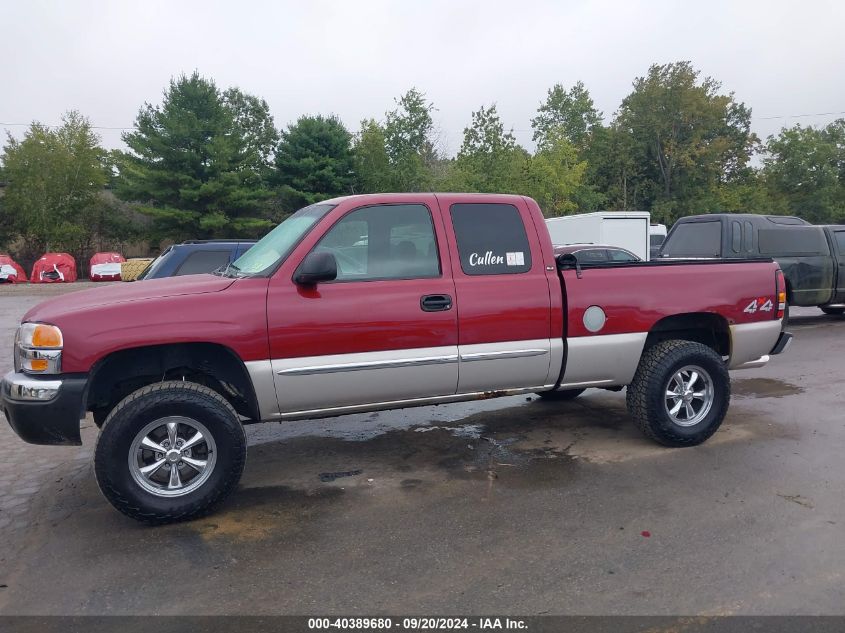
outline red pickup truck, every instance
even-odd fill
[[[626,386],[630,415],[647,436],[670,447],[701,444],[719,428],[731,399],[728,369],[760,366],[787,347],[792,335],[781,330],[786,297],[782,273],[772,261],[685,262],[581,264],[571,256],[556,259],[541,211],[533,200],[522,196],[467,194],[384,194],[340,198],[309,206],[290,216],[238,260],[215,273],[137,282],[69,294],[40,304],[26,313],[15,342],[15,369],[2,380],[2,408],[13,429],[28,443],[80,444],[80,418],[89,410],[100,429],[94,460],[98,485],[115,508],[136,519],[156,523],[188,518],[207,511],[235,488],[245,463],[244,424],[335,415],[533,392],[553,401],[574,398],[589,386],[617,390]]]

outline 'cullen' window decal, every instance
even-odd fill
[[[531,267],[531,257],[529,244],[522,219],[516,207],[508,204],[456,204],[451,206],[451,215],[463,272],[468,275],[486,275],[515,274],[527,272]]]

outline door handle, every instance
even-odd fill
[[[422,310],[427,312],[444,311],[451,309],[452,305],[452,300],[451,296],[443,294],[437,294],[433,295],[426,295],[421,297],[420,304]]]

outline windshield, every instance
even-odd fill
[[[165,251],[156,258],[138,275],[137,280],[148,279],[152,279],[156,278],[156,274],[162,266],[166,260],[168,255],[171,251],[173,247],[168,247]]]
[[[299,210],[287,218],[253,246],[230,266],[240,274],[257,275],[268,273],[275,269],[280,262],[284,260],[291,251],[316,223],[336,205],[330,204],[315,204]]]

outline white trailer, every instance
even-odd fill
[[[649,261],[649,238],[650,216],[649,212],[629,211],[604,211],[584,214],[549,218],[546,222],[554,245],[581,244],[598,244],[625,248],[638,256],[644,261]]]

